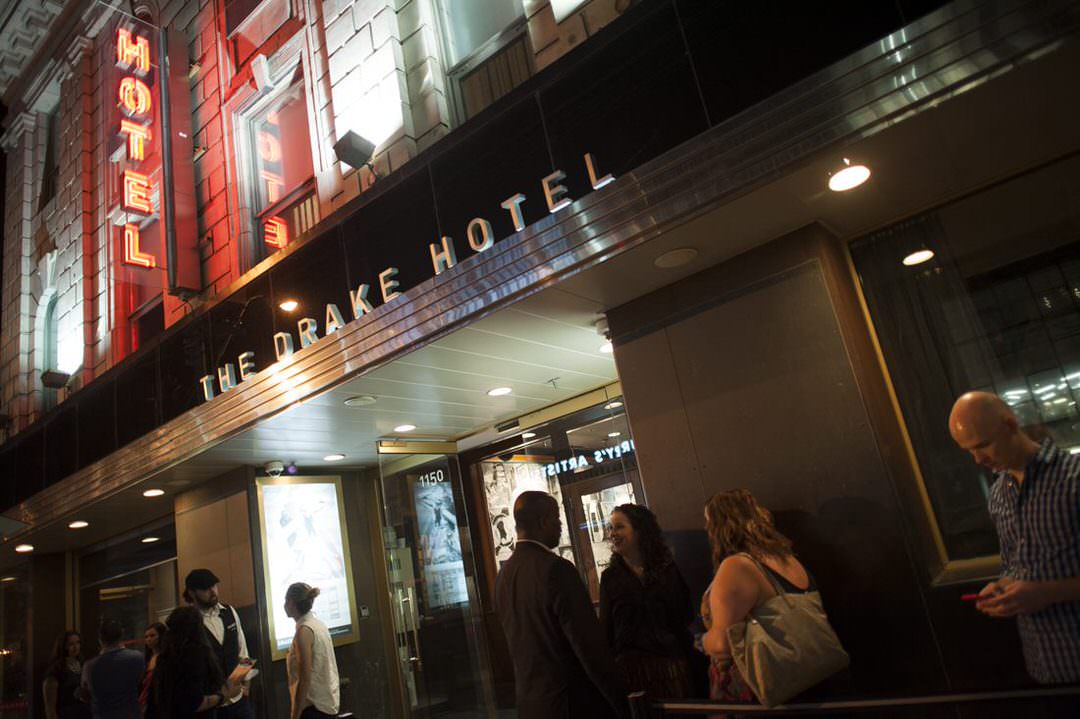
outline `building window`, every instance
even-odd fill
[[[55,197],[57,187],[59,170],[59,133],[60,129],[59,116],[59,107],[58,105],[46,115],[46,133],[44,162],[42,166],[42,173],[41,188],[38,206],[39,212]]]
[[[315,195],[314,175],[305,87],[302,77],[302,68],[298,66],[292,83],[251,114],[249,122],[250,129],[253,206],[259,239],[255,255],[256,261],[284,247],[319,221],[318,201]]]
[[[1080,232],[1080,199],[1072,179],[1080,169],[1080,158],[1070,158],[877,233],[853,244],[852,254],[948,558],[954,560],[997,554],[999,544],[986,507],[992,477],[952,443],[946,419],[956,397],[968,390],[988,390],[1006,399],[1032,438],[1052,437],[1061,447],[1080,452]],[[904,259],[928,249],[934,256],[921,264],[905,265]]]
[[[457,110],[463,121],[469,119],[530,77],[532,73],[531,53],[528,42],[523,4],[518,0],[496,0],[479,4],[470,0],[439,0],[445,59]]]

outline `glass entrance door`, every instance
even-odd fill
[[[494,715],[494,701],[476,587],[476,574],[469,538],[469,520],[464,501],[459,468],[453,443],[381,442],[379,448],[383,511],[383,535],[388,571],[403,703],[412,717],[481,717]]]

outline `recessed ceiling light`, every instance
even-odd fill
[[[34,551],[34,545],[23,543],[25,544],[20,544],[15,547],[15,552],[20,553],[29,553]]]
[[[147,536],[140,541],[147,544],[152,543],[158,542],[160,538],[155,536]]]
[[[867,166],[859,164],[852,165],[849,159],[845,158],[843,160],[844,166],[836,172],[830,175],[828,183],[829,189],[835,192],[844,192],[855,188],[861,185],[867,181],[871,175],[871,171]]]
[[[903,265],[908,266],[913,266],[924,263],[932,259],[936,255],[932,250],[924,248],[913,252],[904,257],[902,261]]]
[[[670,269],[680,267],[689,263],[695,259],[699,252],[694,248],[676,248],[660,255],[654,259],[654,266],[661,269]]]
[[[343,401],[345,405],[351,407],[358,407],[367,406],[377,403],[377,398],[370,395],[362,395],[360,396],[351,397]]]
[[[604,409],[609,409],[607,410],[616,409],[623,406],[623,402],[616,400],[604,405]]]
[[[522,434],[522,438],[525,439],[530,439],[536,437],[536,433],[532,432],[526,432]]]
[[[14,582],[17,578],[13,576],[6,576],[1,578],[0,577],[0,582],[7,583]]]
[[[394,428],[394,432],[404,433],[414,431],[416,428],[416,426],[411,424],[403,424]]]
[[[69,523],[68,527],[72,529],[78,529],[85,528],[89,526],[88,522],[81,520],[76,520]]]
[[[333,453],[323,457],[323,461],[333,462],[342,460],[347,456],[340,453]]]
[[[165,494],[164,490],[155,488],[151,489],[148,489],[143,492],[143,496],[147,498],[154,498],[162,496]]]
[[[512,393],[512,387],[500,386],[488,390],[487,394],[492,397],[501,396],[507,395]]]
[[[599,346],[599,351],[602,353],[613,353],[613,346],[612,342],[608,341]]]
[[[621,432],[616,431],[614,432],[607,433],[609,438],[613,438],[621,436]]]
[[[279,303],[279,307],[285,312],[290,313],[296,310],[299,304],[298,301],[291,299]]]

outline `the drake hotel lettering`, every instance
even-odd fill
[[[248,351],[240,354],[235,364],[229,363],[217,368],[216,375],[204,375],[199,381],[205,400],[213,398],[217,391],[226,392],[256,374],[255,352]],[[560,183],[567,177],[563,171],[557,170],[542,179],[541,184],[549,213],[555,213],[573,202],[567,195],[567,188]],[[491,223],[483,217],[474,217],[468,224],[465,231],[469,247],[477,254],[491,249],[495,242]],[[444,235],[438,244],[429,244],[429,251],[436,276],[456,265],[457,259],[452,239]],[[370,285],[362,284],[355,290],[349,290],[349,301],[353,320],[358,320],[375,310],[369,298]],[[389,267],[377,274],[377,283],[384,305],[399,296],[398,268]],[[526,199],[526,194],[516,193],[499,204],[509,213],[516,233],[526,227],[521,206]],[[305,317],[296,322],[301,350],[318,341],[319,326],[316,318]],[[343,314],[336,304],[326,304],[323,336],[329,335],[347,325]],[[273,337],[276,359],[280,362],[290,357],[295,349],[293,334],[289,332],[277,332]],[[610,174],[598,176],[595,162],[591,154],[585,153],[584,162],[589,182],[593,190],[597,190],[613,182],[615,178]]]

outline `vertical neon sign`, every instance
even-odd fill
[[[148,146],[154,140],[150,126],[153,122],[154,103],[151,90],[147,83],[151,71],[149,38],[125,28],[117,28],[117,65],[125,74],[118,83],[117,102],[123,116],[120,121],[119,132],[125,139],[125,156],[128,163],[136,165],[146,159]],[[125,167],[121,174],[121,208],[125,211],[149,217],[153,215],[153,186],[149,176],[130,167]],[[127,222],[122,225],[122,263],[148,270],[157,266],[156,257],[141,250],[139,223]]]

